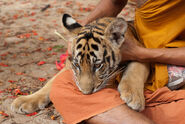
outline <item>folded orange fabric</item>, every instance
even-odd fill
[[[148,48],[157,48],[176,47],[185,47],[185,35],[178,39],[177,37],[178,37],[185,34],[185,0],[148,0],[142,7],[137,9],[135,15],[135,27],[139,37],[140,41],[144,43],[144,45]],[[146,86],[146,88],[155,91],[155,90],[164,86],[168,83],[168,77],[167,66],[164,64],[153,64],[152,67],[153,74],[151,79]]]
[[[77,88],[73,79],[73,74],[71,70],[67,70],[59,75],[54,81],[52,87],[50,95],[50,97],[57,111],[61,114],[63,118],[63,122],[67,124],[75,124],[94,116],[101,113],[111,109],[125,103],[120,99],[120,95],[116,89],[109,89],[111,88],[104,89],[96,93],[89,95],[83,95]],[[163,123],[171,124],[175,124],[173,123],[180,124],[184,124],[183,117],[184,119],[185,111],[185,90],[174,91],[170,91],[168,88],[164,87],[164,88],[159,89],[154,92],[148,90],[145,92],[146,104],[146,108],[142,113],[149,117],[149,118],[153,120],[158,124],[165,124]]]
[[[119,97],[119,93],[114,89],[109,88],[101,90],[100,92],[95,93],[91,95],[84,95],[80,92],[75,83],[73,78],[73,74],[71,70],[67,70],[69,71],[66,71],[61,74],[54,80],[50,95],[50,97],[55,107],[60,113],[62,116],[64,120],[63,121],[68,124],[74,124],[83,120],[88,119],[88,118],[103,112],[107,110],[115,107],[119,105],[124,103]]]

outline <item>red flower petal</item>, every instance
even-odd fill
[[[34,36],[35,34],[35,36],[39,34],[37,32],[33,30],[32,32]]]
[[[66,53],[61,55],[60,58],[61,63],[63,64],[66,60],[68,56],[68,52],[66,52]]]
[[[31,21],[36,21],[36,19],[28,19]]]
[[[25,73],[19,72],[17,73],[15,74],[17,75],[23,75]]]
[[[7,56],[8,52],[1,54],[0,56]]]
[[[12,16],[14,17],[12,18],[17,19],[18,17],[18,15],[16,14]]]
[[[52,55],[57,55],[57,53],[53,52]]]
[[[5,91],[0,91],[0,93],[3,93]]]
[[[7,67],[9,66],[3,63],[0,63],[0,66]]]
[[[46,79],[44,78],[37,78],[42,82],[46,81]]]
[[[20,89],[15,89],[14,91],[16,95],[21,95],[22,93]]]
[[[36,64],[38,65],[42,65],[46,63],[45,61],[41,61]]]
[[[45,39],[43,37],[39,37],[38,41],[39,40],[41,40],[41,41]]]
[[[5,117],[6,117],[10,116],[2,111],[0,111],[0,114]]]
[[[28,38],[32,35],[29,33],[27,33],[23,35],[27,38]]]
[[[33,116],[37,114],[37,112],[33,112],[33,113],[28,114],[25,116]]]
[[[53,49],[50,47],[46,49],[49,51],[51,51]]]
[[[17,35],[17,37],[22,39],[22,38],[26,37],[22,34],[21,35]]]
[[[33,12],[32,11],[31,16],[33,16],[37,13]]]
[[[39,34],[35,33],[37,32],[33,33],[34,36],[35,34],[35,36]]]
[[[8,82],[13,83],[18,81],[8,80]]]

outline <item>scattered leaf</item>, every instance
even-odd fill
[[[62,45],[56,45],[52,48],[55,49],[56,52],[62,51],[61,50],[65,47]]]
[[[41,10],[42,12],[46,10],[51,7],[49,3],[48,5],[47,5],[43,8]]]

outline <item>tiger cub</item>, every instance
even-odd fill
[[[64,27],[71,33],[75,35],[72,45],[71,49],[72,53],[69,57],[67,62],[67,66],[62,70],[54,77],[41,89],[35,93],[31,95],[26,96],[22,96],[14,100],[11,107],[14,112],[23,113],[31,113],[37,110],[42,109],[50,102],[49,95],[52,83],[55,78],[66,69],[72,68],[76,80],[76,84],[81,92],[84,94],[90,94],[98,91],[110,84],[118,75],[121,75],[121,78],[117,87],[120,94],[121,99],[125,101],[128,106],[134,110],[140,111],[144,109],[145,104],[144,93],[144,84],[148,78],[149,72],[149,68],[147,63],[131,62],[127,64],[127,65],[121,62],[122,58],[120,50],[126,39],[131,37],[134,42],[138,42],[134,37],[133,33],[133,29],[124,19],[120,18],[105,17],[100,19],[96,20],[88,25],[82,26],[78,23],[68,14],[64,14],[62,20]]]
[[[128,35],[133,35],[131,31],[133,30],[124,19],[120,18],[116,18],[106,17],[99,19],[83,27],[73,19],[70,15],[64,14],[63,17],[63,23],[64,27],[70,31],[70,32],[75,34],[76,36],[72,43],[72,54],[69,58],[71,62],[73,71],[75,75],[76,80],[76,84],[81,92],[84,94],[90,94],[98,91],[106,86],[112,78],[115,78],[119,73],[124,71],[120,82],[118,86],[119,91],[122,99],[128,104],[128,106],[135,110],[144,110],[144,94],[143,96],[144,84],[148,77],[149,72],[148,65],[144,63],[132,62],[128,64],[125,71],[125,64],[121,62],[122,57],[120,51],[120,49]]]

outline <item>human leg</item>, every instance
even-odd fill
[[[88,124],[154,124],[154,122],[153,122],[145,116],[144,115],[129,108],[128,108],[126,104],[122,104],[122,105],[116,107],[103,113],[97,115],[91,118],[86,121],[87,123]]]
[[[74,82],[73,77],[72,71],[67,71],[62,74],[53,82],[53,86],[52,87],[50,97],[54,105],[57,110],[61,115],[63,118],[65,123],[70,124],[78,123],[84,120],[87,120],[86,123],[95,124],[122,124],[127,123],[134,124],[150,124],[154,123],[152,122],[142,114],[131,109],[120,99],[120,95],[117,90],[118,89],[114,89],[108,88],[100,90],[100,91],[90,95],[84,95],[79,91]]]

